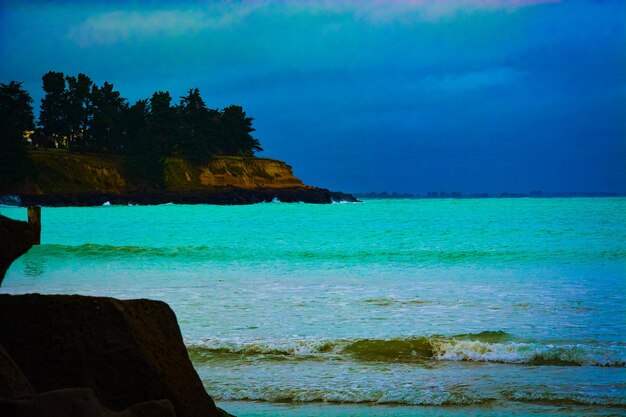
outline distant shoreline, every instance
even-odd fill
[[[249,189],[234,187],[217,187],[213,189],[182,192],[163,191],[159,192],[125,193],[95,193],[91,192],[67,194],[51,194],[47,195],[37,194],[0,195],[0,205],[11,206],[76,207],[88,207],[113,205],[120,206],[147,205],[180,204],[192,205],[197,204],[226,205],[244,205],[275,202],[291,203],[328,204],[339,202],[359,202],[351,195],[320,188],[302,186],[304,187],[272,188],[261,188]]]
[[[457,192],[430,192],[426,194],[397,193],[379,192],[371,192],[369,193],[351,193],[355,198],[372,199],[483,199],[506,198],[583,198],[606,197],[626,197],[626,193],[600,192],[547,192],[511,193],[507,192],[490,194],[491,193],[477,193],[465,194]]]

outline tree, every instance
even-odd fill
[[[255,152],[262,151],[259,141],[250,134],[256,130],[252,126],[253,118],[248,117],[241,106],[231,105],[221,111],[207,107],[197,88],[190,89],[177,105],[172,106],[172,98],[169,92],[157,91],[147,100],[142,100],[131,107],[115,88],[113,84],[106,82],[101,86],[96,85],[87,75],[80,73],[76,76],[65,76],[60,72],[49,71],[42,78],[45,95],[42,99],[39,126],[31,140],[39,146],[66,146],[69,150],[82,152],[87,151],[108,154],[126,154],[131,140],[136,148],[139,136],[144,144],[151,147],[150,152],[157,152],[161,155],[180,155],[199,163],[205,163],[214,155],[229,155],[254,156]],[[129,125],[141,107],[143,114],[141,129],[134,129]],[[147,140],[148,132],[155,140]]]
[[[67,96],[65,86],[65,79],[63,73],[50,71],[42,76],[43,88],[45,95],[41,101],[41,107],[39,123],[41,126],[44,134],[48,137],[53,137],[57,140],[63,142],[65,137],[69,134],[70,129],[68,124],[66,115],[67,107]]]
[[[221,125],[220,144],[222,148],[222,152],[227,155],[254,156],[255,152],[263,150],[258,140],[251,136],[251,132],[256,131],[252,126],[253,118],[247,117],[241,106],[232,105],[225,108],[221,114]]]
[[[69,148],[84,151],[90,141],[89,137],[94,108],[91,93],[93,85],[93,81],[83,73],[79,73],[77,77],[69,76],[66,77],[67,85],[67,121],[69,129]]]
[[[124,149],[122,113],[127,107],[126,99],[122,97],[118,91],[114,91],[114,85],[106,82],[99,88],[93,84],[91,90],[91,97],[93,101],[94,111],[93,118],[91,124],[90,135],[91,143],[87,146],[91,151],[102,153],[122,153]]]
[[[163,186],[164,182],[164,156],[158,142],[157,136],[152,133],[150,124],[148,120],[149,116],[147,100],[140,100],[124,111],[126,129],[125,134],[127,135],[125,151],[124,167],[128,177],[136,183],[147,182],[153,185]]]
[[[0,84],[0,190],[7,189],[9,185],[22,181],[33,173],[33,165],[28,157],[24,132],[34,130],[34,122],[32,100],[28,92],[23,89],[21,82],[12,81],[8,84]]]
[[[179,130],[179,118],[176,107],[171,107],[171,102],[172,98],[168,92],[159,92],[154,93],[150,99],[150,109],[148,117],[151,127],[151,132],[155,137],[163,153],[170,156],[173,153],[175,144],[178,142]]]
[[[209,110],[200,95],[199,90],[197,88],[189,90],[188,95],[182,97],[178,110],[180,117],[180,137],[179,144],[180,152],[186,157],[197,162],[207,162],[212,156],[215,149],[213,145],[218,134],[217,123],[219,112],[216,110]]]

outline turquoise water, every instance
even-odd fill
[[[626,198],[569,199],[369,200],[361,204],[306,205],[269,203],[250,206],[113,206],[86,208],[43,208],[42,244],[12,264],[0,292],[78,293],[126,298],[152,298],[167,301],[177,314],[191,358],[209,393],[229,412],[242,416],[391,416],[626,415]],[[25,208],[2,207],[0,213],[24,220]]]

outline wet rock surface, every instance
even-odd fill
[[[78,413],[69,415],[170,416],[169,403],[178,417],[218,416],[227,414],[218,409],[204,388],[188,357],[174,313],[166,303],[149,300],[119,300],[101,297],[27,294],[23,295],[0,295],[0,343],[14,364],[0,356],[0,377],[9,388],[2,389],[6,398],[0,402],[0,414],[17,416],[44,415],[54,416],[63,414],[41,414],[41,409],[60,410],[72,404]],[[24,377],[24,382],[15,373],[16,366]],[[28,382],[39,395],[29,392]]]
[[[0,285],[4,276],[11,263],[17,258],[28,251],[34,245],[36,234],[32,227],[28,223],[11,219],[4,216],[0,215]]]

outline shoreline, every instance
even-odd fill
[[[60,194],[6,194],[0,197],[0,203],[10,206],[83,207],[89,207],[107,205],[158,205],[171,203],[178,204],[247,205],[268,202],[326,204],[341,202],[360,202],[350,194],[339,192],[334,192],[327,189],[312,187],[262,188],[249,189],[234,187],[218,187],[212,190],[203,190],[183,192],[170,191],[137,193],[102,193],[96,192]]]

